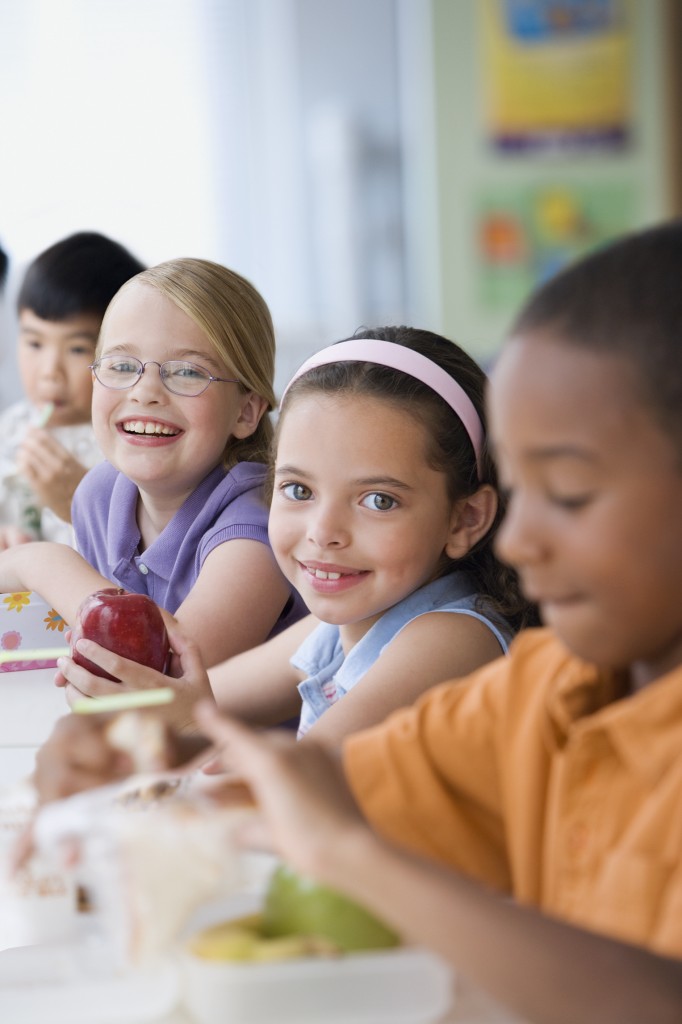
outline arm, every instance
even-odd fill
[[[277,565],[269,547],[261,542],[243,539],[235,539],[219,545],[206,558],[194,586],[175,614],[184,629],[199,645],[205,664],[210,667],[264,642],[276,623],[290,596],[290,587]]]
[[[303,641],[317,625],[318,620],[310,614],[268,641],[213,667],[208,673],[216,702],[223,711],[250,724],[262,726],[276,725],[300,713],[300,698],[296,686],[303,678],[302,674],[290,664],[290,659]]]
[[[34,591],[55,608],[68,624],[73,622],[79,605],[86,596],[99,589],[115,585],[96,571],[78,552],[63,544],[38,541],[33,543],[15,546],[0,553],[0,592]]]
[[[304,737],[337,744],[348,734],[381,722],[394,710],[411,704],[427,689],[446,679],[463,677],[482,665],[502,655],[500,645],[489,628],[474,616],[443,612],[431,612],[412,620],[385,649],[372,667],[348,694],[329,708]]]
[[[46,430],[38,428],[30,428],[27,433],[17,453],[17,470],[25,478],[44,506],[53,510],[56,515],[67,522],[71,522],[71,504],[76,488],[87,471],[86,467],[80,462],[55,438]]]
[[[221,718],[214,709],[202,705],[197,716],[202,729],[221,747],[226,768],[236,769],[250,787],[262,812],[259,826],[251,831],[251,843],[273,848],[297,870],[346,893],[392,925],[408,940],[430,947],[516,1013],[537,1024],[678,1024],[682,1002],[682,963],[566,924],[503,898],[455,872],[406,853],[380,840],[362,819],[344,779],[338,757],[314,742],[297,744],[283,735],[256,735],[236,723]]]

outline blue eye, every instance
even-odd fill
[[[190,363],[170,363],[167,367],[170,376],[175,379],[204,380],[211,375],[201,368]]]
[[[281,489],[282,493],[290,500],[297,502],[309,500],[313,495],[309,487],[299,483],[288,483],[290,484],[283,485]]]
[[[122,358],[117,360],[103,362],[102,368],[109,372],[128,375],[138,373],[140,368],[138,361],[127,360]]]
[[[373,492],[365,497],[362,501],[363,506],[370,509],[382,512],[391,510],[399,505],[397,500],[391,496],[381,492]]]

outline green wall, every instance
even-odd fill
[[[631,0],[627,8],[634,34],[633,65],[633,137],[631,145],[619,154],[591,154],[576,156],[496,156],[485,139],[482,91],[482,67],[479,17],[481,0],[432,0],[432,40],[434,57],[436,138],[436,177],[441,308],[439,319],[445,334],[459,341],[484,363],[493,356],[518,304],[510,295],[491,299],[490,278],[478,260],[477,236],[481,204],[488,197],[507,193],[517,197],[555,183],[595,204],[595,213],[608,223],[609,211],[613,207],[613,224],[623,216],[633,228],[665,218],[668,208],[665,186],[665,160],[663,73],[663,0]],[[520,294],[518,281],[512,295]]]

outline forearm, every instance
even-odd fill
[[[677,1024],[682,1017],[682,963],[571,926],[504,899],[468,879],[387,846],[369,833],[349,837],[354,848],[350,860],[342,848],[328,855],[324,873],[327,884],[337,885],[399,930],[406,940],[430,947],[452,963],[454,967],[524,1019],[535,1024],[647,1024]],[[351,863],[364,865],[362,872],[350,868]]]
[[[35,542],[8,549],[0,554],[0,592],[7,593],[22,591],[34,591],[55,608],[67,622],[73,621],[77,608],[85,596],[101,588],[112,586],[111,582],[101,575],[75,551],[66,545],[48,542]]]

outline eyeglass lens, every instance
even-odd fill
[[[169,360],[159,365],[159,371],[163,385],[174,394],[193,396],[201,394],[210,384],[212,377],[206,370],[194,364],[179,360]],[[102,385],[112,389],[125,389],[134,386],[146,370],[145,365],[135,357],[125,357],[113,356],[100,358],[93,365],[95,375]]]

